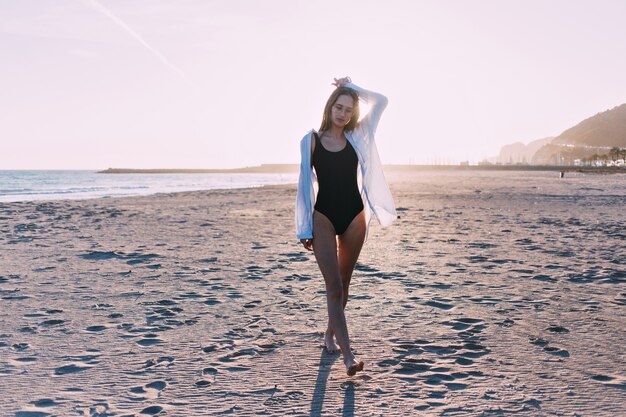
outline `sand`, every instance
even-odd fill
[[[491,173],[420,172],[389,177],[400,219],[386,230],[373,223],[355,274],[347,314],[353,346],[366,371],[349,378],[339,357],[322,351],[322,333],[326,323],[324,286],[313,257],[295,240],[293,220],[294,185],[125,198],[0,204],[0,416],[234,415],[239,416],[612,416],[626,415],[626,306],[626,177],[571,174],[560,180],[554,173],[503,172]]]

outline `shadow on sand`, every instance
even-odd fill
[[[342,356],[337,354],[331,355],[323,349],[320,358],[319,368],[310,408],[310,417],[321,417],[324,402],[326,394],[327,383],[333,363]],[[355,386],[352,381],[347,381],[341,385],[345,392],[343,407],[342,417],[354,417],[354,408]]]
[[[344,396],[343,409],[342,413],[342,417],[354,417],[355,387],[354,381],[348,381],[343,384],[342,385],[345,391]]]

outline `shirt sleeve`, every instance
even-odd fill
[[[346,83],[345,86],[356,91],[361,99],[370,106],[370,110],[361,120],[359,124],[367,133],[373,137],[383,112],[388,104],[388,100],[387,97],[381,94],[364,89],[352,83]]]
[[[311,184],[311,166],[310,159],[311,149],[310,132],[308,141],[306,136],[302,139],[300,144],[301,158],[300,170],[296,200],[295,211],[296,234],[298,239],[309,238],[313,238],[312,229],[312,205]]]

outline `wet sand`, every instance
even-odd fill
[[[14,416],[248,415],[347,416],[626,416],[626,313],[626,178],[622,175],[602,176],[573,173],[560,180],[553,172],[423,172],[392,174],[389,178],[400,217],[391,228],[381,229],[374,221],[354,276],[347,313],[354,350],[365,363],[365,371],[349,378],[339,357],[322,351],[322,333],[326,323],[324,286],[314,259],[295,239],[293,220],[294,185],[125,198],[0,204],[0,415]]]

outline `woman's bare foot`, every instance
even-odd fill
[[[339,346],[335,343],[333,333],[332,333],[327,330],[324,335],[324,341],[325,347],[328,353],[331,354],[337,353],[341,350]]]
[[[354,357],[350,362],[346,363],[347,374],[350,376],[354,376],[357,372],[362,371],[364,367],[364,362],[362,361],[357,361]]]

